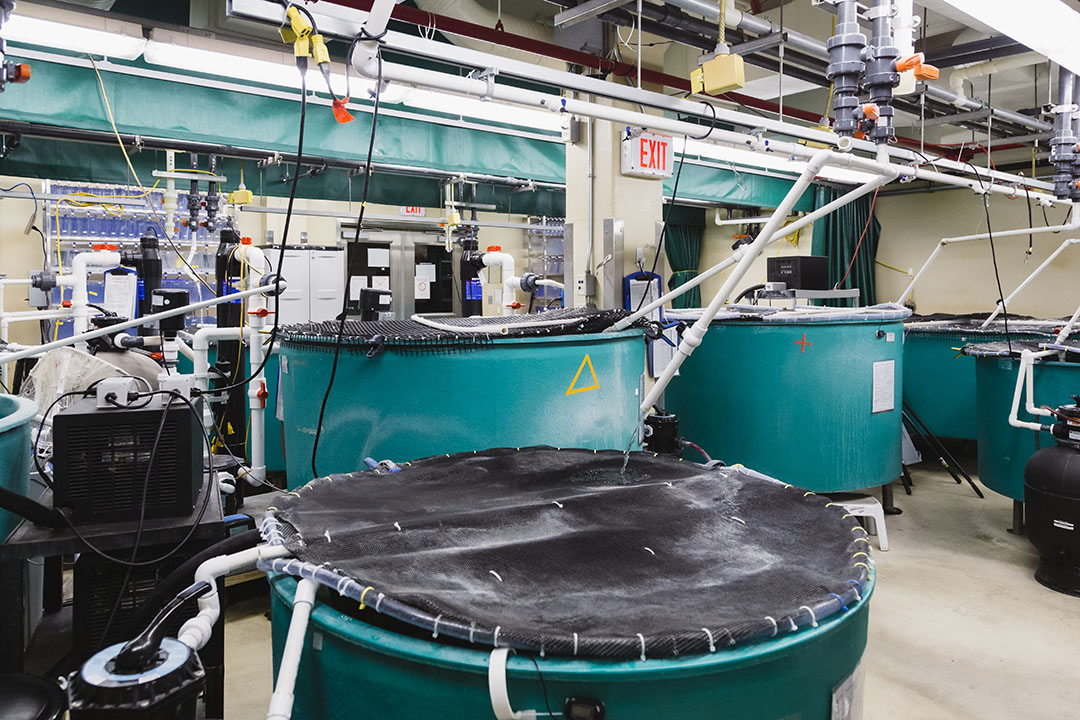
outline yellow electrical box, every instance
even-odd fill
[[[743,88],[745,84],[744,62],[742,56],[731,54],[717,56],[703,64],[692,72],[690,78],[693,93],[701,93],[716,95]]]
[[[229,202],[235,205],[242,205],[251,203],[253,200],[253,193],[251,190],[244,188],[240,188],[230,193],[228,197]]]

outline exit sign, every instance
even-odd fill
[[[622,142],[621,165],[622,174],[631,176],[664,178],[673,176],[674,149],[671,137],[642,131],[641,135],[625,138]]]
[[[425,208],[417,206],[400,206],[400,214],[403,216],[425,216]]]

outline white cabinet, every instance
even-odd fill
[[[281,313],[277,323],[284,325],[331,320],[341,313],[345,276],[345,253],[342,248],[317,246],[297,246],[286,248],[281,274],[289,285],[276,304],[274,299],[270,300],[268,307]],[[264,251],[272,267],[277,269],[279,249],[265,246]]]

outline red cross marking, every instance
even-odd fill
[[[795,340],[795,344],[801,344],[801,353],[805,353],[805,349],[807,345],[812,345],[812,343],[806,340],[806,335],[804,332],[801,340]]]

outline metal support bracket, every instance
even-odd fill
[[[498,69],[489,67],[480,70],[471,72],[469,75],[470,78],[481,80],[485,80],[487,84],[487,89],[484,94],[480,99],[483,101],[489,101],[493,95],[495,87],[495,78],[498,74]]]
[[[282,161],[281,154],[275,150],[272,155],[262,160],[258,161],[257,166],[260,168],[265,168],[280,164]]]
[[[769,34],[743,43],[730,46],[730,53],[743,56],[754,54],[765,50],[784,45],[788,39],[788,33],[786,31]]]
[[[977,122],[992,117],[994,113],[992,108],[984,108],[967,112],[957,113],[928,118],[923,121],[924,126],[930,126],[950,124],[957,124],[967,122]]]

